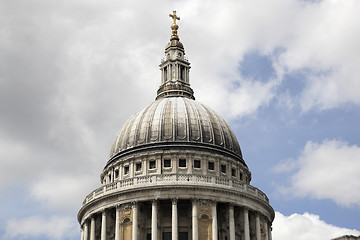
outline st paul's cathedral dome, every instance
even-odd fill
[[[196,101],[189,80],[190,63],[185,56],[185,51],[177,33],[178,27],[176,20],[180,20],[175,11],[169,15],[173,20],[171,38],[165,49],[165,57],[160,63],[161,83],[156,95],[155,101],[137,112],[123,125],[112,146],[109,158],[100,176],[101,186],[87,195],[78,214],[78,220],[81,226],[81,240],[233,240],[271,240],[271,227],[275,214],[265,193],[251,185],[251,173],[243,158],[239,144],[234,133],[222,117],[208,107]]]

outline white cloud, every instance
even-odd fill
[[[282,0],[272,1],[253,0],[251,1],[228,1],[222,3],[195,1],[192,5],[186,4],[179,6],[179,14],[184,12],[184,17],[181,21],[179,30],[193,66],[191,78],[198,99],[213,107],[224,115],[230,117],[239,117],[255,113],[259,107],[266,105],[275,97],[280,96],[277,87],[281,82],[286,74],[302,72],[305,86],[291,102],[299,104],[303,110],[336,108],[344,103],[360,104],[360,96],[355,89],[360,89],[360,82],[358,78],[360,71],[358,67],[360,65],[359,50],[356,43],[360,41],[360,17],[356,11],[360,6],[360,2],[355,0],[349,1],[286,1]],[[252,79],[242,79],[239,73],[239,65],[244,55],[254,50],[270,58],[277,73],[276,79],[265,79],[260,83],[255,82],[255,88],[251,88],[251,94],[244,94],[254,83]],[[185,8],[191,6],[191,11]]]
[[[321,219],[318,215],[308,213],[300,214],[293,214],[289,216],[285,216],[277,211],[275,217],[273,224],[273,229],[272,233],[273,239],[280,240],[310,240],[329,240],[333,238],[345,235],[353,235],[358,236],[360,235],[360,231],[353,229],[349,229],[337,227],[327,223]]]
[[[49,175],[51,174],[46,174],[37,181],[32,184],[30,188],[30,193],[31,197],[32,197],[40,202],[45,203],[45,206],[55,209],[62,212],[75,213],[80,209],[82,202],[89,193],[93,190],[100,186],[99,180],[92,175],[83,175],[77,176],[76,174],[72,176],[67,176],[63,174],[57,174]]]
[[[292,159],[287,159],[280,162],[273,167],[272,170],[275,173],[280,173],[291,172],[298,167],[298,162],[296,160]]]
[[[32,238],[45,237],[50,240],[64,239],[68,239],[78,237],[79,233],[79,229],[73,218],[64,217],[58,216],[45,217],[41,216],[32,216],[25,218],[16,218],[8,220],[5,227],[5,239],[25,239]]]
[[[289,8],[291,15],[287,20],[288,24],[292,25],[292,29],[285,29],[284,33],[287,35],[287,39],[279,44],[286,49],[278,58],[278,62],[282,71],[290,72],[298,70],[307,70],[305,75],[308,79],[306,87],[302,92],[301,105],[304,111],[312,109],[325,109],[337,107],[341,104],[346,103],[360,104],[360,96],[355,89],[359,89],[360,83],[357,79],[360,72],[358,67],[360,63],[359,52],[359,48],[356,44],[360,39],[360,18],[356,11],[360,6],[358,1],[318,1],[315,3],[304,3],[293,8]]]
[[[285,193],[292,195],[301,197],[308,196],[318,199],[331,199],[341,205],[348,206],[355,205],[360,206],[360,181],[360,147],[356,145],[350,145],[346,142],[335,140],[326,140],[320,144],[308,141],[302,153],[292,166],[297,166],[296,171],[291,177],[291,185],[285,188]],[[282,169],[280,164],[277,169]]]

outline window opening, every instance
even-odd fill
[[[214,162],[208,162],[208,169],[210,170],[214,170],[215,169],[214,166]]]
[[[179,167],[186,167],[186,159],[179,159]]]
[[[194,160],[194,168],[201,168],[201,161],[199,160]]]
[[[226,165],[225,164],[221,164],[221,171],[222,173],[226,173]]]
[[[142,167],[142,163],[141,162],[137,162],[136,165],[136,171],[140,171]]]
[[[156,167],[156,161],[155,160],[151,160],[149,163],[149,169],[155,169]]]
[[[129,165],[125,166],[124,167],[124,173],[125,175],[129,173]]]
[[[231,172],[233,177],[237,176],[236,175],[236,171],[235,168],[232,168]]]
[[[171,160],[169,159],[164,159],[164,167],[167,168],[171,167]]]

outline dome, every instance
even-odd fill
[[[233,132],[223,118],[206,106],[192,99],[184,97],[168,97],[166,98],[160,98],[136,113],[126,122],[118,135],[112,147],[110,155],[110,160],[123,152],[134,148],[138,149],[149,145],[154,146],[185,145],[189,143],[193,146],[221,150],[231,154],[243,162],[240,146]]]
[[[78,214],[78,220],[81,226],[81,240],[108,239],[120,240],[127,239],[137,240],[180,239],[184,240],[251,239],[271,240],[271,229],[275,214],[266,195],[259,189],[251,185],[251,172],[243,159],[239,144],[233,132],[222,117],[206,106],[196,101],[190,83],[189,72],[191,67],[177,33],[176,20],[180,20],[175,11],[168,15],[174,20],[169,46],[165,50],[165,58],[160,62],[161,82],[154,102],[137,112],[126,122],[117,136],[111,150],[110,159],[106,164],[100,176],[100,181],[102,185],[87,195]]]

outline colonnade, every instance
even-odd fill
[[[249,240],[271,240],[271,228],[268,224],[267,220],[263,219],[263,227],[264,231],[261,230],[260,222],[261,214],[254,211],[255,219],[255,236],[250,234],[249,208],[238,206],[242,208],[243,228],[243,237],[240,239]],[[122,237],[120,231],[121,219],[120,206],[116,206],[115,224],[115,240],[125,240],[129,239],[134,240],[138,240],[139,218],[138,202],[132,202],[131,207],[132,224],[131,227],[131,235],[124,236],[122,233]],[[199,240],[199,219],[202,217],[198,215],[199,209],[199,200],[193,199],[191,205],[191,217],[192,221],[191,230],[191,240]],[[95,236],[96,221],[95,220],[95,214],[93,214],[84,221],[81,227],[81,240],[97,240]],[[159,221],[158,217],[159,205],[159,200],[152,200],[151,205],[151,239],[156,240],[160,239],[158,235],[158,225]],[[178,213],[178,199],[172,199],[171,216],[171,240],[179,240],[178,231],[179,222]],[[218,222],[217,203],[212,201],[210,205],[211,219],[211,237],[207,239],[218,240],[219,235]],[[241,230],[236,229],[234,209],[234,204],[228,204],[228,218],[229,240],[236,240],[236,232]],[[106,209],[102,209],[101,218],[101,236],[100,240],[106,240],[110,238],[107,235],[107,216],[108,212]]]

